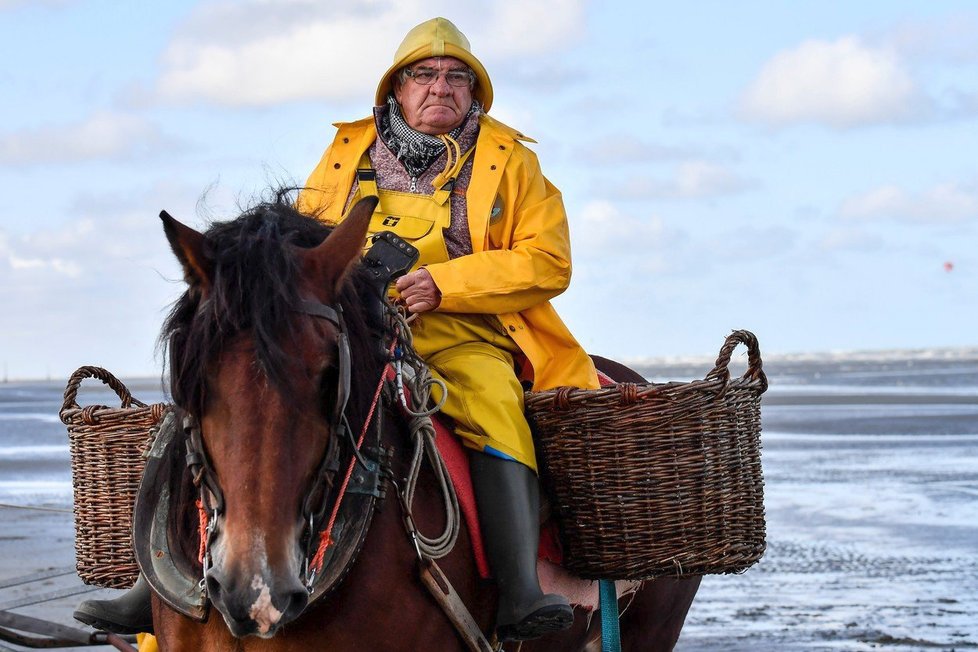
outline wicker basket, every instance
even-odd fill
[[[106,588],[128,588],[133,584],[139,572],[131,545],[133,506],[145,462],[143,455],[151,443],[152,429],[162,417],[168,407],[163,404],[147,405],[132,397],[126,386],[103,368],[86,366],[78,369],[68,380],[60,417],[67,428],[70,446],[74,500],[76,567],[78,575],[85,583]],[[115,408],[98,405],[79,407],[76,397],[81,382],[88,377],[99,379],[116,392],[121,401],[121,407]]]
[[[620,384],[597,390],[565,388],[527,394],[526,408],[537,437],[544,476],[556,505],[567,567],[586,579],[648,579],[656,577],[741,572],[756,562],[766,549],[760,445],[760,396],[767,388],[757,341],[752,332],[734,331],[723,345],[714,369],[702,380],[656,384]],[[727,363],[739,342],[748,347],[748,369],[742,377],[731,381]]]

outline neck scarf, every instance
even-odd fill
[[[404,119],[400,107],[393,94],[389,94],[387,100],[387,110],[381,117],[379,127],[380,136],[398,160],[402,162],[410,175],[414,177],[420,176],[446,148],[445,143],[437,137],[417,131],[408,125]],[[465,118],[460,125],[446,135],[456,141],[469,118],[481,108],[478,102],[474,100]]]

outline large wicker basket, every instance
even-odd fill
[[[85,583],[106,588],[127,588],[133,584],[139,572],[135,559],[131,541],[134,502],[145,463],[143,455],[151,442],[153,428],[161,419],[167,408],[164,404],[147,405],[132,397],[125,385],[103,368],[86,366],[78,369],[68,380],[60,417],[67,428],[70,446],[74,502],[76,566],[78,575]],[[90,405],[83,408],[77,404],[76,397],[80,384],[86,378],[97,378],[114,390],[121,400],[121,407]]]
[[[768,388],[756,338],[751,332],[734,331],[725,341],[713,370],[702,380],[669,383],[619,384],[596,390],[566,388],[526,394],[527,413],[536,433],[545,479],[555,501],[567,568],[588,579],[648,579],[656,577],[741,572],[756,562],[766,549],[760,445],[760,396]],[[748,369],[741,378],[730,380],[728,361],[739,342],[748,347]]]

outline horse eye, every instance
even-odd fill
[[[332,415],[335,408],[336,394],[332,389],[336,387],[339,373],[335,361],[324,368],[321,373],[319,384],[319,396],[324,416]]]

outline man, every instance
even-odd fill
[[[533,441],[523,413],[523,379],[537,391],[565,385],[589,388],[599,387],[593,364],[548,302],[568,286],[571,270],[567,221],[560,194],[541,173],[536,156],[520,142],[531,140],[486,115],[493,101],[491,80],[463,34],[448,20],[436,17],[410,30],[395,54],[393,65],[380,78],[373,117],[338,125],[338,132],[298,198],[299,209],[334,224],[358,198],[375,195],[380,198],[369,232],[391,230],[420,249],[419,267],[397,280],[396,289],[410,312],[420,315],[411,328],[416,350],[449,389],[443,412],[454,420],[456,432],[471,450],[470,463],[489,563],[501,593],[496,629],[501,640],[525,640],[570,626],[574,612],[562,596],[542,594],[536,572],[539,497]]]
[[[298,198],[298,209],[337,224],[355,200],[375,194],[380,199],[369,231],[391,230],[417,247],[421,254],[418,267],[396,281],[396,289],[409,310],[420,316],[411,327],[415,348],[449,390],[442,411],[454,420],[456,432],[471,450],[470,464],[490,568],[500,590],[496,632],[501,640],[526,640],[571,626],[574,612],[562,596],[542,594],[536,571],[539,499],[533,441],[523,413],[523,381],[538,391],[558,386],[599,387],[594,366],[548,302],[568,286],[571,270],[567,221],[559,191],[542,175],[536,156],[520,142],[531,140],[486,115],[493,99],[490,78],[463,35],[448,19],[434,18],[410,30],[395,54],[394,63],[379,80],[373,117],[338,125],[338,132]],[[148,614],[148,589],[142,578],[134,591],[114,601],[87,601],[74,613],[77,619],[111,631],[140,631]]]

